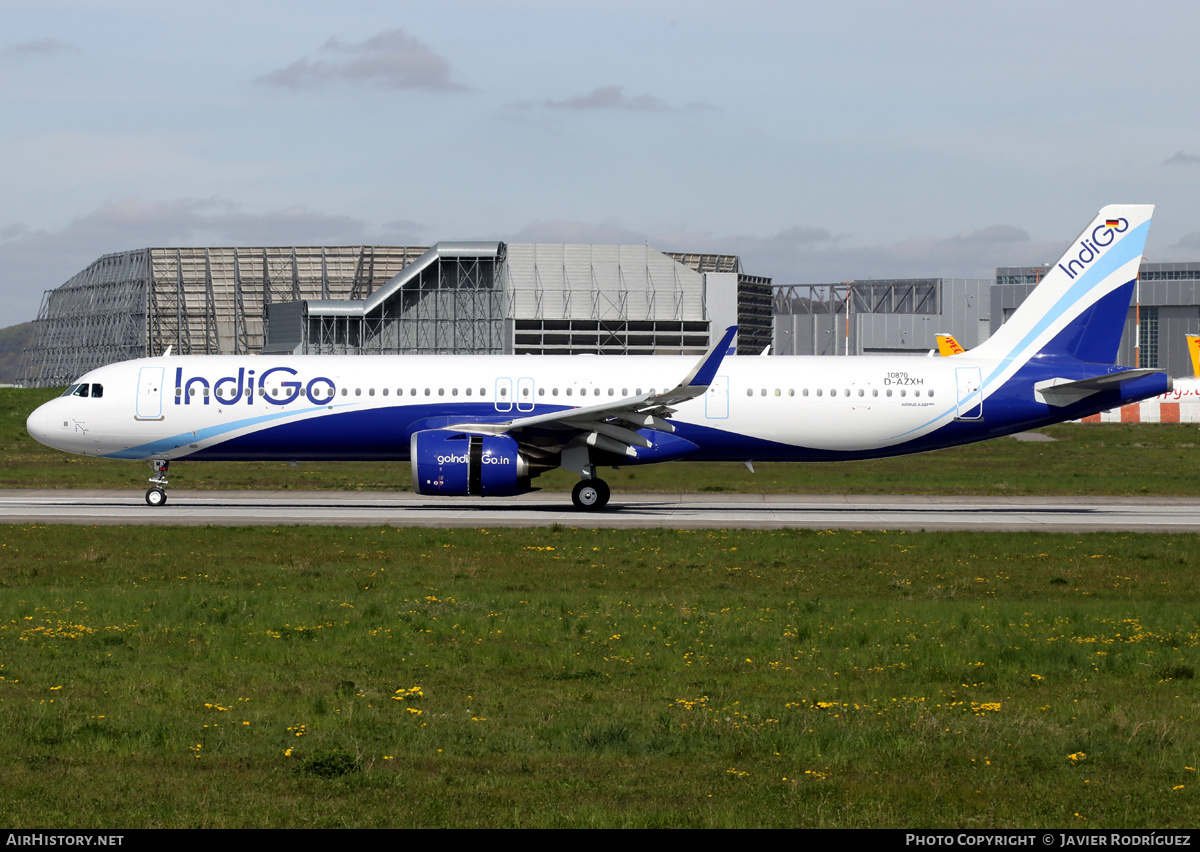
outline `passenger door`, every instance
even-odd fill
[[[135,419],[142,420],[163,420],[162,403],[162,384],[164,372],[164,367],[143,367],[139,369]]]
[[[957,399],[957,412],[956,419],[972,421],[981,420],[983,416],[981,388],[982,384],[980,367],[958,367],[956,371]]]

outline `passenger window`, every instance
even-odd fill
[[[930,388],[927,392],[927,396],[932,398],[934,395],[934,390]]]
[[[818,388],[816,390],[816,395],[817,397],[821,397],[823,393],[822,389]]]
[[[748,387],[747,392],[747,396],[752,398],[753,394],[753,389]]]
[[[382,391],[382,395],[386,397],[387,396],[389,395],[389,389],[383,387]]]
[[[865,392],[863,388],[859,388],[857,392],[857,396],[861,397],[865,396]]]
[[[567,396],[571,396],[573,391],[573,389],[568,387],[565,392]]]
[[[361,388],[356,388],[355,391],[355,396],[361,396]]]

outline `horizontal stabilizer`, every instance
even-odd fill
[[[1060,378],[1046,380],[1036,383],[1034,387],[1035,396],[1040,402],[1055,406],[1066,406],[1079,401],[1097,392],[1114,389],[1127,382],[1162,372],[1156,369],[1142,368],[1125,370],[1082,380],[1072,380]]]

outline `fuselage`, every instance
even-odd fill
[[[674,387],[696,361],[690,356],[183,356],[143,359],[105,366],[82,376],[67,394],[43,405],[28,418],[29,431],[38,441],[62,450],[94,456],[134,459],[257,460],[407,460],[412,433],[473,423],[499,423],[550,412],[594,406]],[[1013,375],[996,362],[970,358],[970,354],[951,357],[726,357],[704,395],[680,404],[671,419],[677,435],[698,446],[687,459],[811,461],[863,458],[909,453],[980,440],[1090,413],[1165,391],[1166,377],[1149,377],[1126,389],[1096,394],[1067,411],[1038,401],[1031,387],[1039,378],[1084,376],[1079,366],[1032,359]]]

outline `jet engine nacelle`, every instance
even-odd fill
[[[410,442],[410,456],[414,489],[418,493],[428,495],[440,494],[454,496],[509,496],[531,491],[528,461],[520,454],[517,441],[505,435],[481,435],[439,430],[426,430],[413,433]]]

